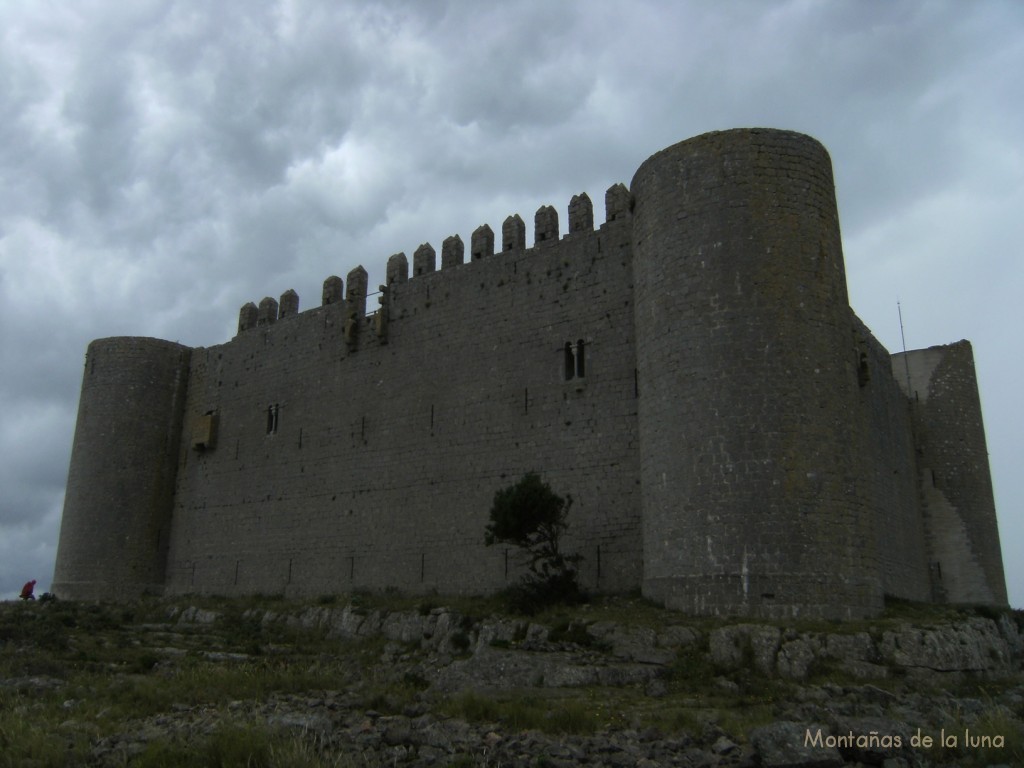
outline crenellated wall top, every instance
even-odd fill
[[[548,247],[566,238],[584,236],[594,232],[593,204],[586,192],[573,196],[568,206],[568,232],[560,237],[558,211],[551,205],[541,206],[534,215],[534,248]],[[360,265],[349,273],[346,280],[333,274],[324,280],[321,306],[345,302],[358,319],[365,316],[369,282],[366,270]],[[485,224],[473,231],[470,240],[470,259],[465,261],[465,244],[459,235],[451,235],[442,242],[440,272],[495,256],[495,234],[489,225]],[[250,302],[242,306],[239,314],[238,333],[270,324],[299,314],[299,296],[290,288],[277,300],[267,296],[257,304]],[[430,275],[438,270],[436,251],[430,243],[422,243],[414,252],[410,271],[410,262],[404,251],[388,257],[385,284],[389,286]],[[632,217],[632,196],[624,184],[618,183],[609,188],[605,195],[605,225],[623,223]],[[501,227],[502,236],[501,249],[498,254],[527,251],[524,219],[517,213],[506,218]]]

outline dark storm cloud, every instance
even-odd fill
[[[1015,3],[699,2],[344,3],[289,0],[262,2],[93,2],[7,5],[0,9],[0,386],[0,400],[16,418],[1,419],[0,592],[12,592],[30,575],[49,583],[85,347],[92,338],[118,334],[155,336],[193,345],[221,344],[233,335],[239,306],[294,287],[305,307],[318,303],[322,278],[365,264],[373,287],[389,254],[458,234],[521,213],[531,236],[535,208],[550,202],[563,214],[570,195],[587,191],[601,221],[606,186],[625,181],[650,153],[705,130],[762,125],[806,131],[826,144],[835,164],[852,298],[856,311],[895,349],[894,293],[902,294],[918,347],[971,335],[981,362],[1002,363],[993,345],[1009,342],[996,301],[1011,305],[1024,287],[1015,259],[1024,162],[1017,146],[1024,126],[1016,77],[1024,64],[1024,6]],[[981,371],[991,377],[990,438],[994,464],[1006,453],[991,408],[1004,408],[1011,390],[994,370]]]

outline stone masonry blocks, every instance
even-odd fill
[[[442,255],[441,260],[443,269],[462,265],[464,260],[464,244],[460,236],[454,235],[445,239],[442,244]]]
[[[914,431],[918,438],[918,466],[926,517],[929,521],[927,546],[939,592],[952,603],[1006,604],[1005,580],[987,449],[972,346],[967,340],[952,344],[893,355],[892,372],[910,401]]]
[[[408,279],[409,273],[409,267],[408,260],[404,252],[400,252],[389,257],[386,269],[386,284],[391,285],[397,283],[403,283]]]
[[[366,304],[368,289],[368,275],[364,267],[360,265],[348,272],[347,281],[346,305],[350,315],[360,319],[366,315]]]
[[[338,276],[331,275],[323,281],[322,302],[322,306],[336,304],[342,301],[344,297],[343,288],[343,280]]]
[[[549,245],[558,241],[559,237],[558,215],[553,206],[548,205],[540,207],[535,215],[535,245]]]
[[[515,214],[506,218],[502,226],[502,252],[509,252],[523,250],[526,246],[525,224],[519,214]]]
[[[277,321],[279,308],[278,301],[271,297],[265,297],[259,302],[257,322],[257,326],[266,326],[272,324]]]
[[[297,315],[299,310],[299,297],[293,289],[289,289],[280,296],[279,311],[279,319]]]
[[[256,327],[258,320],[258,309],[255,303],[249,302],[241,307],[239,315],[238,331],[240,333],[251,328]]]
[[[413,260],[413,276],[419,276],[432,273],[436,270],[436,253],[433,247],[428,243],[420,245],[414,253]]]
[[[821,145],[807,137],[780,131],[740,131],[712,133],[673,146],[646,160],[632,180],[636,317],[645,541],[645,593],[688,611],[783,617],[812,614],[837,618],[869,615],[881,609],[881,579],[869,518],[860,513],[867,500],[850,495],[849,477],[856,458],[840,425],[855,406],[858,383],[850,357],[850,322],[830,160]]]
[[[490,226],[485,224],[479,227],[472,233],[471,240],[471,261],[477,261],[494,255],[494,234]]]
[[[606,192],[605,198],[606,214],[606,222],[620,221],[629,217],[632,211],[632,196],[628,189],[621,182],[610,187]]]
[[[177,344],[150,338],[115,337],[94,341],[88,349],[70,468],[53,587],[62,597],[85,600],[135,598],[144,592],[162,591],[174,500],[182,414],[188,381],[190,348]]]
[[[582,193],[571,198],[568,211],[569,223],[569,230],[570,234],[581,232],[588,232],[594,229],[594,223],[593,204],[590,198],[586,193]]]

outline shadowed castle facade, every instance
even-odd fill
[[[532,469],[574,500],[566,549],[582,553],[581,580],[590,591],[636,590],[671,607],[699,614],[856,617],[879,612],[886,594],[914,600],[1006,604],[1005,582],[972,352],[968,341],[891,356],[849,308],[830,158],[815,139],[782,130],[744,129],[706,134],[664,149],[641,164],[628,190],[620,183],[605,194],[606,221],[596,229],[588,196],[573,197],[564,236],[553,207],[537,210],[532,248],[518,214],[503,222],[500,251],[487,225],[472,233],[468,259],[459,236],[444,240],[440,260],[430,245],[390,259],[375,311],[367,312],[368,278],[362,267],[325,281],[321,306],[300,313],[294,291],[242,307],[235,339],[201,349],[149,338],[118,337],[94,341],[88,349],[53,587],[60,597],[124,599],[144,592],[309,595],[391,587],[413,592],[476,593],[498,590],[519,578],[515,552],[483,546],[483,533],[494,492]]]

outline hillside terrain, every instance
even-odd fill
[[[822,767],[835,766],[1024,765],[1024,645],[1017,615],[1011,612],[894,605],[878,620],[858,623],[755,623],[696,620],[634,598],[609,598],[529,616],[509,615],[496,600],[451,600],[357,595],[301,603],[270,598],[231,601],[211,598],[147,599],[126,605],[57,602],[0,603],[0,766],[675,766]]]

